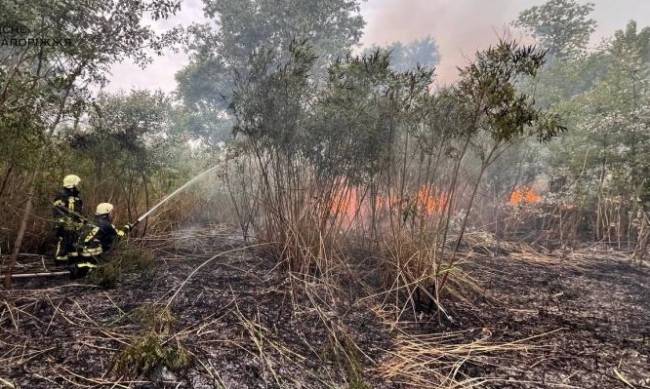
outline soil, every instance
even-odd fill
[[[481,257],[471,265],[472,272],[486,288],[486,294],[490,299],[477,303],[472,315],[461,309],[458,313],[463,320],[462,325],[470,325],[475,320],[492,333],[494,341],[510,341],[548,333],[537,340],[544,348],[492,368],[484,369],[481,374],[505,378],[505,382],[494,382],[489,386],[501,388],[558,386],[588,388],[619,388],[630,387],[645,388],[650,387],[650,274],[648,267],[632,264],[625,256],[614,252],[585,250],[565,256],[523,255],[516,252],[507,257]]]
[[[440,383],[440,372],[449,377],[446,387],[529,388],[650,388],[650,269],[630,263],[622,253],[593,250],[553,254],[519,251],[497,256],[467,252],[462,267],[477,285],[473,294],[449,295],[444,307],[451,320],[436,312],[406,310],[397,324],[387,319],[384,298],[373,295],[378,291],[359,288],[363,293],[348,294],[339,285],[354,282],[339,276],[337,287],[314,280],[302,283],[258,249],[243,249],[247,244],[225,227],[186,230],[141,241],[156,258],[154,271],[126,274],[114,289],[102,289],[84,279],[72,281],[64,277],[18,280],[13,290],[0,290],[0,385],[24,388],[113,387],[168,388],[239,388],[298,387],[409,388],[409,378],[389,370],[401,353],[400,343],[405,339],[441,338],[440,347],[478,345],[484,348],[466,352],[461,359],[450,354],[426,364],[418,373]],[[191,363],[174,369],[157,364],[134,373],[115,369],[124,351],[150,334],[155,334],[166,347],[187,350]],[[174,320],[166,325],[152,324],[137,315],[145,305],[161,311],[168,307]],[[367,257],[353,270],[372,274],[372,257]]]

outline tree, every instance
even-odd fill
[[[552,179],[556,178],[567,183],[563,188],[557,188],[556,195],[576,206],[583,218],[579,232],[586,236],[591,235],[594,239],[621,242],[634,240],[632,234],[635,229],[633,221],[640,208],[635,199],[642,194],[649,168],[645,157],[648,145],[647,114],[650,97],[649,83],[650,77],[650,28],[639,29],[632,20],[596,51],[576,56],[567,56],[544,67],[537,82],[526,86],[527,90],[534,91],[539,105],[562,115],[571,131],[559,142],[552,142],[546,151],[547,158],[546,173]]]
[[[93,197],[108,200],[110,195],[114,193],[113,203],[122,198],[129,220],[134,220],[138,213],[137,206],[140,193],[144,192],[144,203],[148,207],[152,193],[151,183],[155,174],[161,175],[171,171],[175,161],[175,150],[178,138],[174,126],[175,113],[169,97],[160,92],[154,92],[133,90],[127,95],[120,93],[112,95],[103,94],[99,95],[94,105],[95,109],[89,111],[87,126],[78,130],[70,129],[67,140],[79,161],[89,160],[92,165],[87,182],[92,183]],[[119,187],[120,191],[115,194],[115,187]]]
[[[461,79],[458,84],[458,90],[461,100],[468,109],[470,124],[465,130],[465,141],[463,148],[471,147],[480,161],[479,170],[460,229],[460,233],[455,245],[454,254],[459,248],[479,185],[488,167],[515,141],[525,137],[534,136],[540,141],[548,141],[567,129],[556,114],[536,108],[533,97],[517,90],[516,82],[523,78],[534,78],[543,65],[545,53],[532,46],[522,46],[515,42],[500,41],[498,45],[477,53],[475,62],[460,70]]]
[[[298,2],[291,0],[204,0],[205,12],[213,23],[194,25],[188,29],[190,64],[177,73],[179,93],[186,107],[193,112],[198,135],[204,138],[212,136],[222,141],[229,134],[223,130],[229,129],[229,118],[224,116],[224,112],[231,102],[235,79],[244,77],[251,71],[250,60],[254,55],[269,50],[274,52],[274,60],[277,64],[290,60],[289,48],[293,42],[308,41],[318,55],[313,65],[312,75],[324,75],[327,65],[339,57],[345,56],[347,52],[360,39],[364,22],[359,13],[359,0],[329,0],[314,2]]]
[[[390,54],[390,65],[393,70],[399,72],[404,72],[410,70],[415,70],[418,66],[423,68],[432,69],[440,62],[440,56],[438,46],[436,42],[430,35],[421,39],[414,40],[405,44],[399,41],[392,43],[385,47],[381,47],[382,50],[387,50]],[[376,46],[363,51],[368,55],[380,48]]]
[[[581,5],[575,0],[549,0],[544,5],[532,7],[522,12],[514,23],[515,26],[522,28],[533,35],[540,43],[542,48],[548,50],[549,57],[564,57],[578,53],[584,50],[589,41],[590,37],[596,26],[596,21],[588,17],[594,8],[593,2]]]
[[[68,121],[78,124],[91,93],[91,87],[104,84],[110,64],[125,58],[132,58],[142,63],[147,59],[144,48],[159,50],[164,46],[165,39],[158,36],[148,27],[140,24],[145,14],[156,20],[167,17],[179,8],[178,2],[171,0],[157,0],[145,1],[125,0],[106,1],[92,0],[80,3],[40,0],[27,7],[20,1],[4,0],[2,4],[3,13],[0,24],[13,26],[7,38],[10,46],[3,47],[0,101],[0,133],[7,142],[15,139],[21,142],[29,140],[29,165],[22,165],[30,172],[25,204],[9,264],[9,274],[20,249],[33,203],[33,198],[38,179],[48,162],[56,153],[53,141],[61,125]],[[22,155],[11,153],[6,170],[11,171]],[[31,130],[13,138],[16,123],[23,123],[20,128]],[[5,278],[5,283],[10,286],[10,275]]]
[[[393,148],[402,131],[406,131],[404,125],[409,114],[417,117],[415,112],[422,109],[422,104],[416,100],[427,95],[433,71],[426,69],[399,72],[392,68],[388,51],[377,50],[358,57],[349,57],[336,62],[329,68],[329,77],[318,100],[306,151],[307,155],[318,170],[328,175],[344,177],[351,183],[355,184],[376,182],[377,177],[387,169],[392,157]]]
[[[470,153],[477,158],[480,171],[474,181],[453,254],[458,250],[484,172],[509,145],[517,140],[530,136],[546,141],[565,129],[556,116],[536,107],[532,97],[517,90],[516,84],[520,79],[535,76],[543,64],[544,52],[528,46],[502,41],[496,46],[477,54],[476,61],[461,71],[461,80],[457,86],[432,95],[428,90],[433,70],[422,69],[400,72],[391,69],[388,52],[379,50],[359,57],[347,57],[330,65],[328,81],[315,87],[309,82],[314,57],[306,46],[292,46],[290,61],[274,66],[273,49],[255,55],[246,77],[237,79],[232,107],[236,123],[235,133],[242,136],[243,152],[253,155],[261,173],[260,183],[264,226],[257,230],[272,242],[282,242],[278,254],[302,271],[311,269],[311,261],[303,262],[304,242],[318,252],[335,233],[339,200],[359,188],[370,193],[370,219],[373,242],[380,239],[379,225],[389,224],[392,237],[404,237],[407,221],[420,200],[433,190],[444,194],[431,208],[444,208],[444,217],[433,217],[430,209],[428,219],[443,220],[446,225],[432,223],[413,232],[436,258],[443,258],[456,192],[460,186],[459,173]],[[380,198],[388,218],[379,223],[375,217]],[[432,271],[432,265],[417,261],[423,270]],[[420,279],[417,271],[409,272],[408,280]],[[362,207],[360,196],[355,195],[356,206]],[[326,256],[315,255],[312,259],[317,263]],[[311,223],[311,229],[302,223]]]

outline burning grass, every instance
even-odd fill
[[[520,186],[511,193],[509,200],[509,204],[513,206],[520,206],[538,203],[542,201],[542,197],[532,188],[528,186]]]
[[[449,195],[440,192],[429,186],[423,185],[410,194],[399,195],[395,194],[385,195],[378,194],[374,197],[365,190],[347,185],[343,185],[334,195],[331,207],[331,214],[341,219],[342,226],[346,229],[361,226],[368,225],[373,214],[381,218],[385,218],[397,209],[401,209],[403,218],[412,216],[431,217],[438,215],[447,208],[449,201]]]

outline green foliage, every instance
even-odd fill
[[[13,197],[5,185],[20,188],[20,199],[5,198],[11,205],[0,207],[0,215],[8,225],[28,226],[29,212],[24,212],[21,220],[10,220],[8,210],[35,205],[47,204],[52,188],[49,183],[53,176],[58,183],[68,161],[68,146],[62,136],[64,126],[79,130],[92,102],[94,90],[107,82],[107,72],[112,64],[127,59],[143,64],[150,58],[144,51],[145,46],[159,51],[171,40],[158,34],[140,22],[147,17],[156,20],[166,18],[178,10],[179,2],[171,0],[92,0],[80,2],[63,2],[56,0],[41,0],[25,5],[23,1],[3,0],[1,6],[0,25],[16,27],[9,32],[4,27],[1,40],[31,40],[50,42],[43,44],[3,44],[0,49],[0,166],[3,176],[1,196]],[[14,245],[21,246],[22,240],[17,238]],[[23,236],[23,226],[16,235]],[[75,169],[84,163],[74,162]]]
[[[618,191],[625,193],[635,192],[645,178],[648,168],[644,158],[640,157],[647,149],[647,114],[650,97],[648,89],[648,81],[650,77],[650,57],[648,57],[647,48],[650,41],[650,28],[637,33],[635,22],[630,22],[626,30],[616,32],[614,38],[604,51],[593,55],[605,63],[607,71],[592,82],[594,86],[572,97],[571,103],[564,106],[577,130],[563,145],[558,145],[556,157],[552,160],[555,166],[565,167],[570,171],[572,176],[582,175],[582,179],[595,183],[596,187],[602,186],[598,182],[610,173],[614,173],[615,181],[608,180],[608,185],[614,185],[616,180],[620,180]]]
[[[407,43],[403,43],[399,41],[394,42],[384,47],[374,47],[364,50],[364,54],[369,55],[378,50],[384,50],[390,52],[390,65],[391,69],[397,72],[403,72],[411,70],[415,70],[419,67],[428,69],[432,69],[440,62],[440,55],[438,46],[433,37],[428,36],[421,39],[417,39]]]
[[[173,346],[165,343],[159,336],[154,333],[149,333],[136,340],[136,342],[128,347],[119,354],[114,362],[113,371],[121,375],[126,375],[132,377],[137,377],[141,375],[150,375],[158,369],[162,367],[166,367],[175,372],[189,366],[191,359],[189,354],[180,344]]]
[[[134,342],[116,356],[112,370],[118,374],[134,377],[143,376],[150,376],[161,368],[166,367],[173,371],[177,371],[189,366],[191,359],[189,354],[178,340],[175,345],[171,344],[171,339],[165,340],[170,335],[175,319],[168,308],[152,304],[145,304],[132,312],[130,316],[144,328],[143,334],[135,338]]]
[[[11,129],[4,121],[15,115],[23,115],[22,119],[28,122],[40,123],[52,133],[64,118],[79,119],[90,98],[90,86],[106,83],[106,72],[110,64],[128,57],[143,63],[148,59],[141,48],[145,46],[162,47],[163,39],[154,34],[150,28],[140,24],[140,20],[147,14],[155,19],[164,18],[175,12],[179,6],[177,2],[166,0],[142,1],[118,1],[101,1],[93,0],[81,3],[72,3],[44,0],[27,7],[20,1],[4,0],[0,23],[4,26],[22,26],[27,32],[1,37],[9,39],[16,38],[56,39],[64,43],[56,45],[10,45],[1,47],[3,52],[0,76],[1,93],[0,98],[0,129]]]
[[[307,45],[297,43],[290,47],[291,59],[281,66],[274,65],[275,55],[270,51],[262,52],[252,59],[250,72],[246,78],[238,77],[231,107],[236,119],[236,124],[233,130],[233,135],[242,134],[255,141],[257,146],[264,150],[277,151],[287,156],[292,156],[300,146],[305,129],[301,127],[305,120],[306,104],[310,99],[309,95],[310,91],[308,80],[311,67],[316,58]]]
[[[309,81],[310,71],[315,58],[310,47],[303,44],[296,44],[290,49],[292,56],[288,62],[272,71],[268,69],[274,62],[271,52],[260,53],[253,61],[248,77],[237,80],[232,106],[236,122],[234,135],[243,135],[254,143],[257,151],[281,153],[284,158],[305,158],[315,169],[319,177],[345,177],[354,182],[367,181],[387,168],[393,146],[400,133],[400,127],[415,128],[417,120],[423,116],[429,101],[429,86],[433,71],[421,69],[415,71],[395,72],[390,68],[389,53],[378,50],[371,54],[337,60],[328,70],[328,79],[317,95]]]
[[[349,57],[344,60],[339,60],[330,67],[328,81],[319,97],[314,114],[306,154],[321,176],[339,176],[348,178],[351,183],[367,182],[387,168],[395,142],[399,136],[401,126],[423,114],[428,96],[428,87],[431,81],[432,71],[420,69],[414,71],[396,72],[390,68],[389,52],[378,51],[359,57]]]
[[[542,6],[531,8],[520,15],[517,24],[532,30],[542,46],[550,50],[559,58],[543,67],[535,83],[522,85],[525,90],[534,91],[538,106],[549,109],[565,118],[565,122],[570,131],[560,142],[552,142],[543,152],[546,156],[546,174],[552,183],[563,183],[552,187],[561,202],[577,205],[586,216],[581,224],[581,230],[597,239],[617,237],[619,245],[623,235],[631,239],[637,224],[635,220],[640,204],[636,200],[646,192],[650,167],[645,156],[650,150],[649,128],[650,96],[650,28],[639,29],[636,22],[630,21],[624,29],[615,32],[612,38],[601,45],[597,50],[587,53],[583,51],[595,24],[589,17],[593,4],[579,5],[572,1],[551,1]]]
[[[260,55],[275,62],[264,64],[271,69],[290,60],[294,43],[307,40],[317,55],[312,62],[313,74],[322,74],[329,63],[339,57],[345,56],[348,50],[359,41],[364,22],[359,13],[359,0],[330,0],[314,2],[304,2],[265,0],[204,0],[206,16],[215,23],[195,25],[188,29],[190,59],[191,63],[177,74],[179,93],[186,107],[192,112],[192,130],[203,139],[212,144],[227,139],[232,122],[222,113],[232,103],[234,86],[240,80],[259,71]]]
[[[516,82],[525,77],[535,77],[544,62],[544,53],[531,46],[520,46],[515,42],[500,41],[498,45],[478,53],[475,62],[460,71],[461,79],[458,84],[458,92],[469,108],[471,114],[477,125],[467,129],[471,132],[484,128],[496,142],[508,141],[523,134],[527,131],[541,140],[549,140],[565,129],[556,116],[542,112],[536,108],[532,98],[517,90]]]
[[[140,280],[144,282],[152,277],[155,266],[155,261],[152,255],[149,251],[132,246],[121,245],[122,247],[117,248],[111,254],[108,262],[102,264],[90,274],[90,280],[103,288],[108,289],[114,288],[123,278],[126,274],[138,274]]]
[[[566,57],[580,52],[585,49],[591,34],[595,30],[596,24],[595,20],[588,18],[594,7],[593,3],[580,4],[575,0],[550,0],[540,6],[534,6],[521,13],[514,24],[526,30],[533,35],[548,52],[551,57]]]
[[[269,0],[223,1],[205,0],[205,10],[208,17],[216,20],[220,28],[215,34],[220,44],[215,50],[223,56],[227,65],[240,69],[246,68],[250,55],[262,48],[273,49],[280,53],[287,53],[292,41],[307,39],[321,55],[325,64],[335,58],[345,54],[347,49],[358,42],[361,36],[361,30],[365,23],[359,14],[359,2],[352,0],[327,0],[316,3],[303,3],[286,0],[279,1]],[[201,49],[208,49],[202,45]]]
[[[173,125],[171,117],[173,112],[169,98],[160,92],[133,91],[128,95],[121,94],[111,95],[101,94],[96,101],[93,110],[89,112],[88,127],[77,131],[70,131],[69,142],[72,148],[93,159],[95,166],[106,165],[106,170],[133,173],[134,171],[148,173],[154,169],[160,169],[173,162],[169,150],[174,144],[172,129]]]
[[[182,133],[178,130],[179,112],[172,107],[170,97],[160,92],[139,91],[133,90],[128,95],[121,93],[110,95],[102,94],[95,100],[92,111],[88,112],[87,125],[77,129],[70,128],[65,131],[65,139],[70,148],[72,168],[84,177],[85,186],[93,190],[86,195],[98,202],[110,200],[127,220],[133,220],[142,209],[138,210],[138,205],[144,202],[146,207],[168,187],[157,188],[156,184],[162,181],[174,183],[182,166],[180,159],[186,145],[181,140]]]
[[[169,335],[176,320],[168,307],[164,307],[154,304],[143,304],[143,305],[135,309],[130,313],[130,317],[136,321],[140,325],[144,328],[154,332],[160,335]]]

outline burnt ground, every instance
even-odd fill
[[[338,286],[314,280],[301,281],[252,249],[241,250],[244,244],[223,228],[210,230],[188,230],[141,241],[156,258],[155,269],[125,275],[114,289],[102,289],[86,280],[42,279],[17,282],[13,291],[0,290],[0,385],[28,388],[86,387],[197,388],[335,387],[368,388],[432,387],[539,388],[650,388],[650,268],[634,265],[617,253],[582,251],[564,257],[521,251],[499,256],[468,254],[463,268],[478,284],[475,293],[450,297],[445,307],[453,322],[435,313],[406,311],[398,324],[393,321],[394,313],[381,296],[361,298],[344,291],[354,280],[336,276]],[[358,270],[372,272],[371,259],[360,262]],[[160,347],[136,348],[152,337]],[[166,360],[169,369],[159,362],[170,355],[187,357]],[[205,263],[191,278],[192,270]],[[223,253],[206,264],[217,253]]]
[[[646,266],[635,265],[618,253],[583,250],[564,257],[527,252],[493,258],[485,256],[475,259],[470,267],[485,288],[488,298],[476,305],[472,315],[465,315],[463,319],[465,326],[475,321],[491,332],[494,341],[510,341],[546,333],[535,342],[542,347],[515,361],[491,368],[484,368],[483,374],[506,377],[511,381],[523,381],[519,384],[505,381],[492,383],[492,387],[512,388],[527,382],[535,382],[531,387],[551,387],[553,383],[585,388],[620,388],[629,387],[650,388],[650,269]]]

